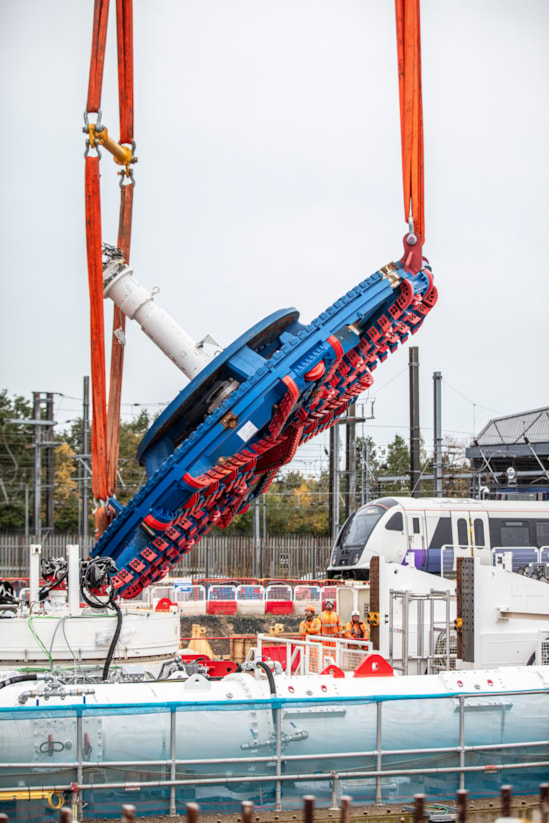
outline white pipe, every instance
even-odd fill
[[[79,557],[79,545],[67,545],[66,549],[68,566],[68,598],[69,612],[71,616],[79,615],[81,611],[80,606],[80,577],[79,572],[80,568]]]
[[[218,347],[212,354],[206,352],[201,343],[196,343],[178,324],[168,313],[154,303],[155,290],[149,292],[134,279],[132,269],[125,265],[120,268],[120,261],[114,260],[104,269],[104,295],[112,300],[126,316],[137,321],[143,330],[153,341],[178,367],[191,380],[222,350]]]
[[[31,612],[38,609],[39,599],[40,559],[41,561],[41,545],[37,544],[31,544],[30,547],[29,570],[29,586],[30,590],[29,595],[29,605]]]

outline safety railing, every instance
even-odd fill
[[[17,726],[17,739],[12,742],[12,752],[34,754],[31,761],[5,753],[0,764],[0,789],[5,797],[29,789],[72,796],[79,817],[103,817],[122,792],[137,792],[148,814],[174,814],[190,800],[201,802],[205,812],[219,805],[226,812],[237,810],[236,797],[254,793],[265,809],[298,808],[301,784],[338,806],[343,793],[365,802],[407,802],[418,790],[435,791],[439,802],[451,797],[456,790],[468,790],[472,797],[484,795],[508,777],[518,794],[531,794],[547,776],[549,767],[549,743],[537,718],[541,704],[547,710],[548,688],[483,694],[378,695],[306,699],[273,695],[268,699],[150,703],[135,705],[24,706],[0,709],[0,720]],[[506,714],[506,735],[497,743],[478,726],[496,721],[500,726]],[[27,735],[33,743],[20,748]]]
[[[389,663],[397,670],[405,674],[423,672],[429,673],[452,669],[457,657],[457,646],[452,647],[452,640],[456,635],[450,616],[452,597],[450,592],[433,590],[423,594],[391,589],[389,593],[389,624],[392,628],[389,637]],[[413,622],[410,615],[413,608],[416,612],[416,617]],[[414,672],[410,672],[411,663],[415,664]],[[400,623],[395,617],[400,614]]]
[[[491,550],[492,558],[492,564],[499,566],[507,570],[520,573],[527,575],[531,574],[532,567],[549,564],[549,547],[545,546],[540,547],[528,546],[519,546],[515,547],[495,547]],[[549,567],[547,573],[545,576],[549,577]]]
[[[455,576],[456,560],[459,556],[479,557],[483,563],[499,566],[510,571],[529,574],[529,569],[532,565],[549,564],[549,547],[521,546],[494,547],[490,548],[483,545],[468,545],[446,544],[440,547],[408,549],[402,563],[442,577],[449,576]],[[545,576],[549,577],[549,567]]]
[[[273,635],[257,634],[257,646],[254,652],[257,659],[268,660],[279,663],[286,674],[296,674],[300,675],[319,674],[331,667],[335,667],[344,673],[354,671],[367,656],[371,654],[372,646],[371,641],[361,641],[353,639],[310,636],[301,640],[280,637]]]

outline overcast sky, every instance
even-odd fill
[[[196,340],[210,333],[225,346],[262,317],[282,307],[295,306],[306,323],[363,278],[402,254],[403,217],[394,7],[392,0],[138,0],[134,1],[136,178],[132,262],[138,281],[161,290],[156,298]],[[489,418],[549,405],[547,374],[549,167],[549,3],[545,0],[422,0],[427,254],[435,275],[440,300],[411,344],[419,346],[422,432],[428,447],[433,440],[432,372],[443,374],[443,434],[463,441],[479,431]],[[81,130],[87,93],[93,10],[92,0],[0,0],[0,182],[0,256],[3,288],[1,388],[30,398],[33,390],[57,392],[55,417],[60,423],[80,415],[83,377],[90,373],[84,215],[84,136]],[[122,408],[126,418],[144,406],[154,412],[173,399],[187,381],[136,326],[129,329]],[[375,399],[375,416],[367,428],[381,446],[398,432],[408,439],[408,346],[404,346],[377,369],[368,400]],[[117,168],[106,153],[102,161],[103,239],[116,241],[119,198]],[[110,26],[102,108],[104,124],[118,136],[114,18]]]

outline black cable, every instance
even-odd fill
[[[4,605],[11,604],[9,605],[15,604],[18,602],[14,592],[12,584],[4,580],[0,580],[0,604]]]
[[[257,666],[264,670],[267,676],[269,683],[270,688],[270,692],[272,696],[276,696],[276,685],[273,673],[271,669],[266,662],[259,660],[255,661],[256,666]]]
[[[111,558],[98,558],[82,564],[81,571],[81,592],[83,600],[92,608],[112,608],[117,614],[117,625],[111,641],[103,669],[102,682],[107,681],[110,667],[121,632],[123,617],[121,609],[115,601],[116,594],[112,583],[111,574],[117,571],[116,565]],[[94,595],[91,589],[106,589],[104,595]]]
[[[266,662],[260,660],[256,660],[255,665],[265,671],[269,683],[271,696],[276,696],[276,685],[273,673],[271,669]],[[273,729],[276,729],[277,721],[276,710],[273,705],[272,709]]]
[[[46,582],[39,590],[39,602],[45,600],[50,592],[66,580],[68,576],[68,564],[66,558],[51,558],[42,560],[41,567],[42,577],[46,579],[51,578],[50,583]]]
[[[122,612],[119,606],[114,601],[109,605],[117,612],[117,624],[104,665],[102,678],[103,682],[107,681],[112,658],[119,638],[122,626]]]
[[[161,670],[156,678],[157,682],[163,679],[165,670],[171,668],[176,671],[185,671],[187,670],[180,657],[176,656],[170,660],[165,661],[162,665]],[[191,662],[195,663],[198,661],[194,660]],[[168,675],[169,678],[170,671]]]
[[[34,673],[27,674],[17,675],[0,681],[0,688],[3,688],[14,683],[28,681],[35,681],[39,679],[38,674]]]
[[[107,607],[113,603],[115,596],[115,590],[110,576],[117,571],[114,561],[110,558],[98,558],[81,564],[81,592],[84,600],[91,608],[103,608]],[[100,596],[93,594],[92,590],[102,588],[106,589],[105,594]]]
[[[46,585],[42,586],[39,590],[39,602],[44,601],[52,590],[56,588],[67,578],[68,572],[67,572],[58,580],[54,580],[50,585]]]

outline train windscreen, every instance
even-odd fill
[[[376,505],[372,505],[360,509],[346,523],[341,533],[337,543],[337,548],[342,549],[363,548],[374,527],[386,510],[386,509]]]

